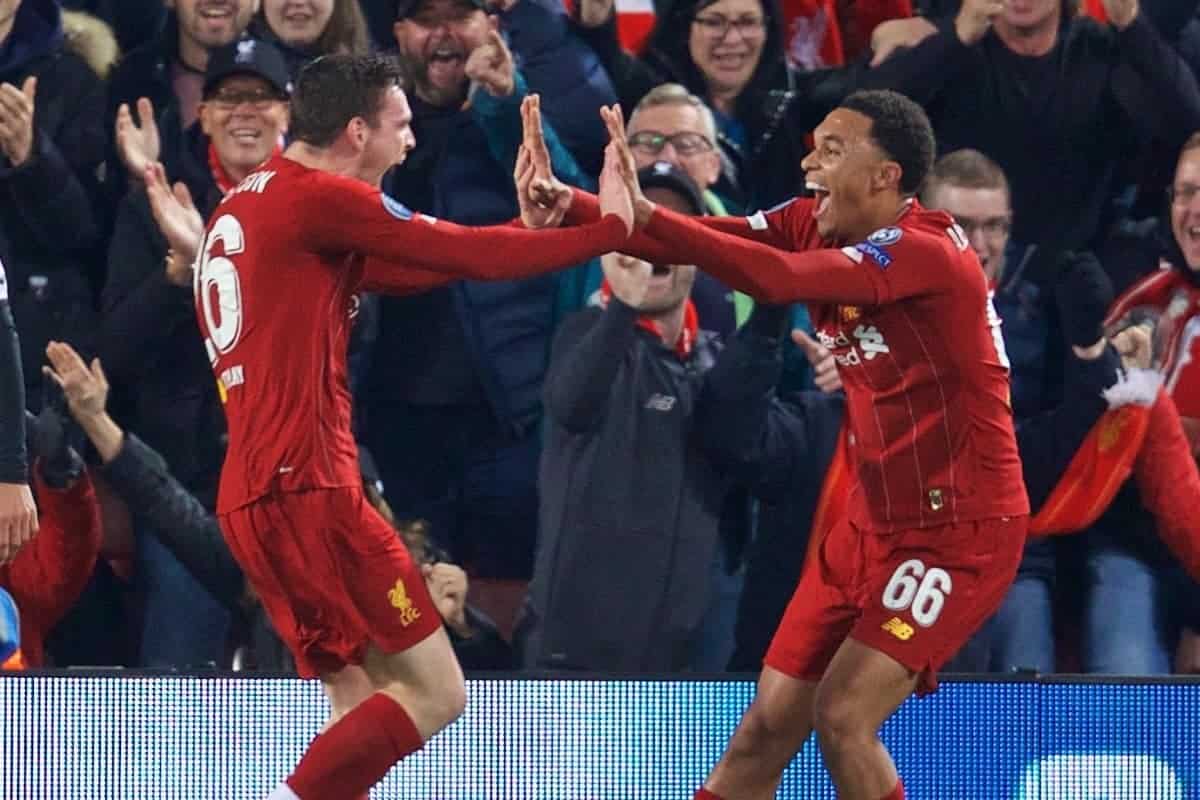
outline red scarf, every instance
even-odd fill
[[[224,167],[220,160],[214,145],[210,140],[208,147],[208,160],[211,174],[223,196],[227,194],[237,186],[238,182],[233,180]],[[270,155],[263,163],[278,155],[282,151],[282,147],[277,144]]]
[[[695,344],[698,333],[698,315],[694,304],[689,297],[685,305],[683,326],[673,348],[680,360],[686,360],[690,355]],[[639,316],[637,326],[653,334],[661,340],[663,335],[661,328],[656,322],[644,316]],[[606,308],[612,296],[611,288],[607,280],[603,280],[601,287],[601,307]]]
[[[1074,533],[1089,527],[1106,510],[1124,481],[1131,475],[1135,460],[1146,437],[1151,408],[1143,403],[1153,402],[1153,392],[1145,398],[1124,396],[1111,402],[1120,404],[1106,412],[1093,427],[1044,504],[1030,522],[1029,536],[1047,536]],[[846,513],[847,500],[855,481],[845,426],[843,422],[833,457],[826,472],[811,530],[808,551],[811,555],[839,518]]]

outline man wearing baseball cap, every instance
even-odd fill
[[[129,429],[166,458],[174,474],[189,491],[211,506],[223,457],[224,416],[203,345],[197,335],[191,288],[191,264],[171,256],[157,230],[142,186],[136,184],[121,201],[109,253],[108,279],[102,294],[103,321],[99,351],[109,378],[131,411],[123,419]],[[284,59],[273,43],[244,37],[211,52],[204,75],[197,121],[185,129],[169,118],[178,112],[168,108],[158,128],[164,133],[160,158],[169,180],[185,184],[201,214],[207,219],[222,198],[281,146],[289,122],[289,78]],[[138,574],[148,576],[140,662],[143,666],[184,666],[222,659],[228,613],[160,542],[151,521],[134,516]],[[204,624],[186,637],[171,634],[186,620],[204,619]],[[126,137],[122,143],[137,150],[137,137]],[[125,158],[126,164],[140,162],[136,151]]]

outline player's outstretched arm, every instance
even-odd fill
[[[326,176],[292,206],[309,247],[319,252],[357,251],[385,264],[371,263],[370,272],[378,282],[386,269],[419,269],[460,278],[483,280],[503,280],[533,277],[621,249],[633,227],[633,213],[627,190],[610,156],[601,177],[600,199],[603,216],[598,222],[572,229],[529,230],[515,225],[469,227],[412,213],[376,190],[358,182]]]
[[[800,301],[833,302],[861,305],[874,305],[892,300],[894,296],[881,269],[865,268],[860,262],[863,256],[852,248],[814,250],[800,253],[790,252],[736,236],[698,224],[697,219],[658,206],[644,230],[647,235],[671,247],[674,263],[693,263],[732,288],[750,295],[757,301],[775,304],[782,304]]]

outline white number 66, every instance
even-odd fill
[[[903,611],[911,607],[911,615],[915,622],[922,627],[930,627],[935,623],[942,610],[946,596],[952,592],[952,581],[950,575],[942,568],[931,568],[927,570],[923,562],[917,559],[909,559],[901,564],[893,574],[883,592],[882,603],[888,610]]]

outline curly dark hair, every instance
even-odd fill
[[[870,135],[877,146],[901,167],[900,190],[907,195],[916,194],[932,167],[935,158],[936,142],[929,118],[922,107],[904,95],[890,90],[854,91],[839,106],[857,112],[871,119],[872,123]]]
[[[374,55],[330,54],[311,61],[300,70],[292,95],[290,129],[293,140],[301,141],[316,147],[329,147],[354,117],[362,117],[372,126],[378,125],[378,115],[386,92],[393,87],[408,88],[408,74],[404,65],[396,58]]]

